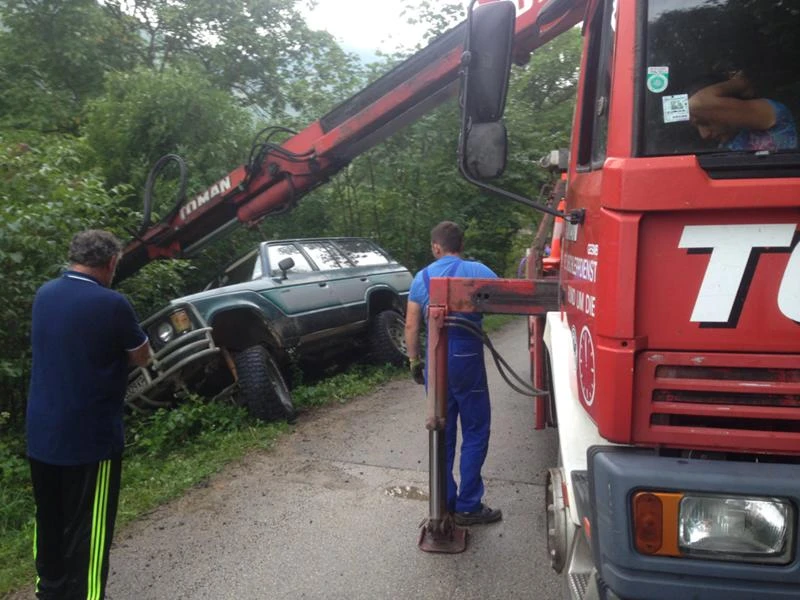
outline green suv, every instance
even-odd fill
[[[295,418],[285,374],[294,361],[312,367],[346,351],[359,350],[379,363],[402,364],[406,357],[404,338],[404,314],[412,274],[373,242],[365,238],[319,238],[264,242],[226,268],[204,291],[177,299],[142,323],[154,349],[153,364],[130,372],[126,403],[135,409],[172,405],[177,392],[188,391],[211,397],[231,394],[255,416],[266,420]]]

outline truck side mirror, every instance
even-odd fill
[[[512,46],[516,16],[515,4],[508,0],[502,0],[483,5],[472,11],[476,0],[471,0],[465,51],[462,56],[463,67],[461,96],[462,108],[462,127],[459,151],[461,169],[465,176],[480,180],[499,177],[504,172],[507,158],[507,131],[501,119],[504,112],[510,72]]]
[[[287,271],[295,266],[294,258],[288,257],[281,260],[278,264],[278,268],[281,270],[282,274],[281,280],[287,279]]]
[[[498,121],[483,123],[473,123],[468,131],[464,156],[464,165],[471,175],[478,179],[490,179],[498,177],[502,174],[505,168],[507,156],[507,131],[503,121]]]
[[[493,122],[502,118],[505,106],[510,72],[512,46],[516,16],[515,4],[509,0],[503,0],[482,5],[470,11],[469,28],[465,53],[465,90],[463,94],[464,110],[471,121],[479,123]]]

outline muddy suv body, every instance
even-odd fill
[[[211,396],[230,393],[253,414],[262,419],[292,418],[293,410],[285,374],[292,362],[310,367],[343,352],[359,349],[377,362],[401,364],[405,357],[403,334],[405,307],[412,277],[408,270],[373,242],[363,238],[318,238],[264,242],[229,266],[204,291],[170,301],[169,305],[142,322],[156,354],[152,365],[131,372],[126,400],[134,409],[171,404],[180,390]]]

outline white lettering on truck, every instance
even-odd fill
[[[791,249],[797,226],[796,224],[750,224],[737,225],[685,226],[679,244],[680,248],[709,251],[711,255],[690,319],[693,322],[735,325],[739,315],[733,311],[738,299],[740,308],[746,294],[754,266],[748,267],[756,256],[754,249]],[[783,275],[778,294],[778,307],[785,316],[800,323],[800,243],[793,250]]]
[[[231,189],[231,180],[230,175],[228,175],[188,202],[181,206],[180,211],[180,217],[184,220],[192,213],[216,197],[227,192]]]

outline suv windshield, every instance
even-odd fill
[[[641,130],[644,155],[662,155],[716,152],[767,152],[796,151],[798,147],[796,121],[800,114],[800,70],[796,67],[800,53],[800,4],[795,0],[647,0],[646,50],[641,75],[644,115]]]

